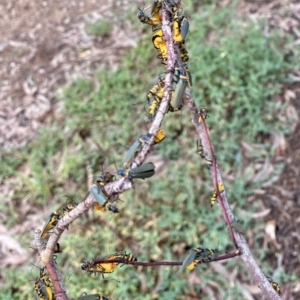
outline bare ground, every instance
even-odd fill
[[[94,0],[82,1],[46,1],[38,2],[30,0],[16,0],[0,5],[0,26],[2,34],[0,44],[0,61],[1,65],[0,74],[1,81],[0,92],[0,145],[5,149],[24,146],[29,141],[35,137],[41,124],[48,124],[53,121],[61,118],[61,105],[55,97],[57,86],[71,81],[80,76],[89,76],[97,63],[103,62],[104,57],[108,68],[112,69],[116,67],[123,51],[135,44],[135,38],[131,35],[130,24],[122,23],[124,29],[112,24],[112,34],[104,40],[86,35],[85,27],[87,23],[95,20],[112,19],[117,13],[121,15],[121,10],[129,9],[127,1],[119,1],[117,6],[114,1],[98,1]],[[125,28],[128,39],[123,39]]]

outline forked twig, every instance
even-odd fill
[[[192,121],[200,138],[203,142],[203,146],[204,152],[211,153],[213,162],[213,168],[211,168],[211,176],[215,187],[218,192],[218,196],[224,218],[228,226],[231,237],[233,237],[232,240],[235,246],[239,251],[241,258],[249,270],[252,276],[260,287],[263,293],[267,299],[272,300],[277,300],[281,299],[268,280],[254,259],[251,253],[247,243],[244,237],[240,234],[234,231],[231,224],[235,219],[232,211],[229,205],[228,200],[226,194],[225,185],[221,195],[218,189],[218,183],[223,182],[221,174],[215,159],[216,157],[213,150],[212,144],[210,143],[209,132],[205,122],[199,122],[199,112],[192,97],[189,89],[187,87],[186,92],[186,102],[191,112],[192,117]]]
[[[192,114],[192,119],[200,138],[203,142],[203,148],[211,154],[213,168],[211,168],[211,175],[221,207],[224,218],[229,228],[230,235],[237,252],[227,254],[211,259],[214,261],[231,258],[240,254],[242,259],[261,288],[263,293],[267,298],[272,300],[281,299],[275,291],[255,261],[243,236],[234,231],[230,223],[234,220],[234,216],[229,206],[225,190],[220,193],[218,186],[222,182],[222,177],[218,167],[212,145],[209,136],[209,132],[204,119],[199,123],[199,114],[188,88],[186,89],[186,102],[190,109]],[[51,234],[45,249],[40,237],[40,233],[35,232],[35,243],[41,257],[41,259],[46,268],[53,283],[56,300],[69,300],[64,289],[61,277],[56,267],[53,257],[54,248],[63,231],[76,219],[91,208],[96,202],[90,192],[83,201],[67,214],[59,220],[53,234]],[[141,165],[149,152],[155,135],[160,128],[165,115],[168,111],[171,96],[173,72],[176,61],[181,59],[176,57],[170,25],[170,12],[163,4],[162,11],[162,28],[167,47],[168,55],[168,59],[167,70],[165,80],[165,88],[164,95],[158,110],[149,130],[149,132],[152,136],[149,142],[143,144],[138,154],[130,165],[131,168]],[[132,183],[128,178],[123,178],[107,184],[103,187],[103,191],[107,197],[121,193],[133,187]],[[132,261],[128,262],[122,261],[122,263],[146,267],[164,265],[179,266],[183,262],[136,262]]]

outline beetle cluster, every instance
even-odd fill
[[[192,86],[192,79],[187,64],[189,59],[188,52],[185,47],[185,41],[188,31],[189,23],[186,17],[182,12],[182,8],[180,2],[176,3],[171,1],[167,3],[166,1],[160,0],[154,0],[153,3],[150,16],[146,15],[145,12],[140,9],[138,17],[141,22],[152,26],[153,35],[152,36],[152,42],[155,49],[159,52],[158,57],[165,66],[167,63],[168,54],[166,41],[162,29],[162,8],[164,4],[171,14],[171,20],[172,37],[175,48],[178,52],[178,57],[173,74],[173,78],[171,92],[171,102],[169,106],[169,111],[174,112],[180,110],[183,105],[183,99],[186,87],[188,86]],[[146,96],[146,101],[148,105],[148,113],[147,118],[150,122],[154,118],[164,94],[165,88],[165,79],[163,76],[159,76],[159,80],[148,92]]]
[[[94,204],[94,209],[100,211],[102,211],[106,209],[114,213],[118,213],[118,209],[107,198],[104,193],[103,189],[106,184],[111,182],[115,180],[115,175],[112,174],[108,172],[102,172],[100,176],[96,179],[95,183],[90,187],[89,191],[94,198],[97,202],[98,203]]]
[[[54,300],[55,298],[53,291],[52,283],[47,273],[45,268],[40,268],[40,274],[39,278],[35,282],[35,290],[34,295],[37,300]],[[46,242],[49,237],[49,233],[55,228],[58,222],[62,217],[66,215],[77,206],[70,203],[65,205],[51,213],[41,233],[40,238]],[[60,243],[56,243],[54,249],[54,253],[61,253]]]
[[[39,300],[50,300],[55,299],[54,294],[52,288],[52,283],[48,275],[45,270],[45,268],[41,268],[40,271],[40,275],[38,279],[36,279],[35,284],[35,289],[34,294],[36,299]]]
[[[74,209],[76,205],[72,204],[68,204],[64,206],[50,214],[50,215],[47,222],[44,227],[41,234],[41,238],[45,239],[46,238],[48,237],[50,230],[51,230],[56,226],[58,222],[63,216],[67,214],[72,210]],[[58,248],[59,250],[59,245]]]
[[[152,138],[151,134],[147,133],[140,136],[129,148],[122,160],[123,168],[117,170],[117,174],[112,174],[108,172],[104,172],[96,179],[94,184],[90,187],[89,191],[97,202],[94,206],[94,210],[102,211],[106,209],[114,213],[118,213],[118,209],[110,201],[114,197],[107,199],[103,189],[105,185],[112,182],[116,179],[116,175],[119,175],[125,178],[130,180],[138,178],[143,179],[151,177],[155,174],[155,165],[151,162],[146,163],[139,166],[131,169],[130,166],[136,155],[141,148],[142,145],[149,142],[150,138]],[[160,143],[164,139],[166,135],[164,130],[160,129],[154,137],[153,142],[155,144]]]
[[[90,261],[86,260],[82,261],[81,269],[89,273],[95,274],[97,273],[101,273],[103,277],[104,272],[105,273],[111,273],[115,271],[118,265],[125,264],[132,261],[137,261],[137,258],[132,255],[125,252],[123,253],[115,253],[107,257],[102,259],[100,258],[98,259],[96,258]],[[105,262],[101,261],[104,260]]]

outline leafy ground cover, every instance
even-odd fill
[[[198,267],[193,273],[171,267],[144,269],[125,266],[104,279],[91,277],[80,269],[80,260],[125,250],[137,256],[140,261],[155,260],[182,260],[188,248],[201,245],[226,251],[232,248],[225,225],[217,205],[211,209],[209,200],[214,189],[204,165],[196,153],[195,133],[186,109],[179,114],[167,115],[163,127],[167,133],[167,138],[151,152],[148,159],[157,165],[156,176],[143,182],[137,180],[135,190],[122,195],[118,215],[92,212],[74,222],[61,242],[63,251],[57,258],[69,295],[75,297],[83,292],[100,293],[113,299],[211,299],[240,299],[250,292],[260,300],[260,292],[238,259]],[[284,256],[275,240],[270,240],[264,230],[267,224],[260,214],[267,204],[257,200],[259,191],[275,182],[284,167],[284,160],[277,159],[285,149],[279,142],[292,130],[291,101],[287,101],[286,90],[292,91],[293,80],[289,74],[296,69],[299,53],[293,45],[292,35],[282,34],[281,28],[265,31],[266,19],[251,19],[240,15],[239,3],[232,2],[228,5],[221,5],[216,1],[208,1],[198,7],[197,2],[183,3],[191,24],[187,42],[190,58],[190,69],[193,76],[193,95],[199,106],[205,106],[210,113],[207,121],[232,206],[248,230],[246,235],[253,253],[264,269],[276,282],[293,284],[300,272],[284,266],[277,267],[277,256]],[[132,48],[122,53],[120,61],[107,71],[109,51],[96,66],[92,65],[89,71],[64,85],[58,85],[55,102],[63,104],[59,115],[53,118],[51,123],[41,127],[34,140],[17,150],[13,148],[2,154],[1,182],[6,182],[1,210],[5,224],[24,247],[29,248],[33,229],[43,226],[49,213],[68,201],[80,202],[87,192],[87,165],[91,165],[96,174],[103,168],[114,173],[126,149],[139,135],[147,131],[145,99],[147,91],[163,68],[155,57],[156,53],[151,43],[151,30],[140,24],[132,11],[126,15],[140,36]],[[32,294],[34,282],[28,282],[28,278],[34,279],[38,273],[29,263],[39,261],[32,251],[24,263],[2,270],[1,283],[3,292],[0,299],[29,299]],[[86,20],[85,33],[94,37],[95,44],[107,41],[115,34],[115,28],[108,29],[107,21],[96,21],[92,18]]]

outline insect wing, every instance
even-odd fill
[[[176,86],[175,91],[173,97],[172,95],[171,105],[175,110],[179,110],[182,106],[183,98],[185,90],[187,86],[187,81],[185,80],[180,79]]]
[[[197,250],[201,249],[201,251],[197,252],[196,258],[194,259],[198,260],[202,260],[204,262],[210,262],[219,252],[219,250],[217,249],[199,248],[194,249],[197,251]]]
[[[42,292],[44,296],[44,299],[47,300],[53,300],[54,298],[53,292],[51,287],[45,284],[46,285],[42,287]]]
[[[95,199],[100,205],[105,206],[105,205],[107,201],[106,197],[104,195],[101,190],[102,189],[98,190],[97,186],[93,185],[90,189],[91,190],[89,190],[92,195]]]
[[[143,134],[145,135],[141,135],[138,140],[137,140],[132,144],[124,157],[122,161],[123,163],[123,165],[127,165],[128,162],[132,159],[136,152],[142,144],[143,144],[149,140],[149,138],[153,135],[149,134]]]
[[[123,159],[122,161],[123,165],[128,163],[132,158],[137,150],[139,148],[141,144],[140,140],[136,140],[130,147]]]
[[[189,23],[186,17],[183,16],[182,18],[183,18],[180,24],[180,33],[183,40],[185,40],[186,36],[187,36],[189,27]]]
[[[190,249],[187,253],[187,254],[184,260],[183,261],[182,266],[185,267],[189,266],[195,259],[197,253],[194,249]]]
[[[151,162],[144,164],[131,170],[130,173],[131,178],[139,178],[143,179],[148,178],[154,175],[155,173],[155,165]]]
[[[143,179],[152,177],[155,173],[155,171],[154,170],[150,170],[148,171],[147,171],[136,173],[132,175],[132,178],[138,178]]]
[[[58,216],[55,214],[51,214],[49,217],[48,221],[45,225],[43,229],[41,234],[41,238],[46,238],[48,236],[48,232],[56,226],[58,222]]]
[[[159,14],[160,8],[161,10],[162,2],[161,0],[154,0],[152,6],[151,10],[151,14],[152,16],[158,14]]]

